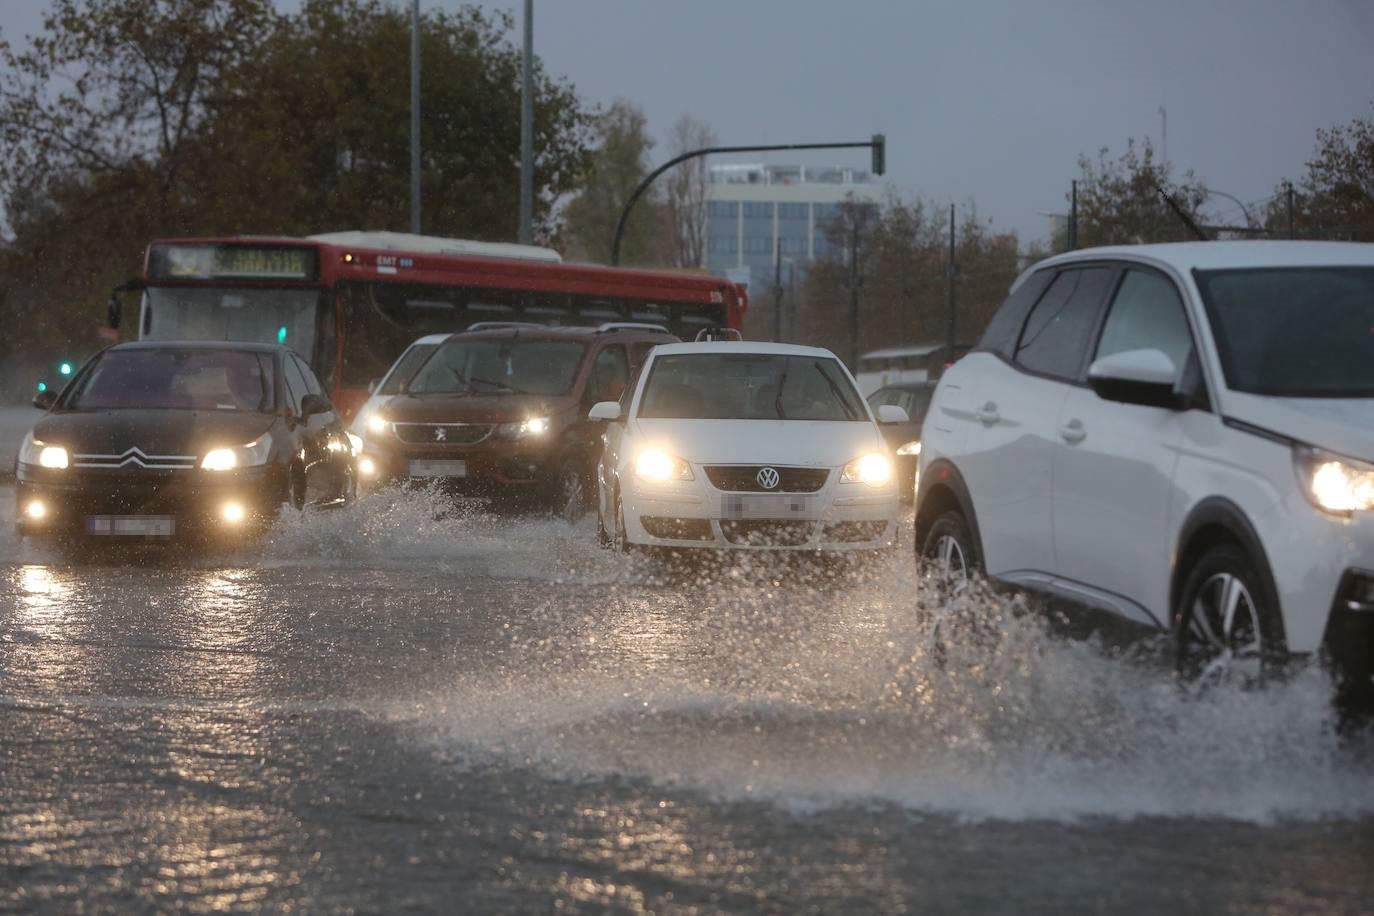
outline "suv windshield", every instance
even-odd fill
[[[65,408],[84,410],[134,408],[226,410],[271,412],[275,404],[273,362],[270,354],[223,350],[110,350],[76,382],[72,392],[65,400]]]
[[[1228,386],[1234,390],[1259,394],[1296,397],[1374,397],[1374,268],[1281,268],[1197,272],[1196,278],[1204,300]]]
[[[570,391],[585,351],[584,343],[563,340],[523,340],[515,338],[450,341],[439,348],[411,379],[407,389],[412,394],[464,393],[561,395]]]
[[[835,358],[773,354],[726,353],[672,354],[655,359],[641,401],[639,417],[654,418],[844,421],[864,421],[868,419],[859,395]]]

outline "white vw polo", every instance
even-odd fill
[[[591,418],[607,422],[599,474],[599,533],[602,543],[622,549],[639,546],[845,551],[883,549],[895,545],[898,498],[891,456],[876,421],[846,367],[828,349],[737,341],[660,345],[653,350],[636,384],[620,402],[600,402],[591,409]],[[889,423],[907,420],[900,407],[880,407],[878,420]]]

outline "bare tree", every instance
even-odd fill
[[[668,173],[666,187],[666,211],[670,222],[675,266],[697,268],[705,264],[707,194],[709,177],[705,157],[698,157],[680,164]],[[672,127],[670,157],[715,145],[718,140],[706,124],[684,114]]]

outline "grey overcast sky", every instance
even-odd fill
[[[659,141],[653,155],[665,159],[669,127],[685,113],[709,124],[724,145],[863,140],[878,131],[888,136],[888,183],[900,193],[977,206],[979,217],[1021,234],[1023,244],[1047,234],[1043,211],[1062,210],[1079,153],[1094,155],[1102,145],[1121,153],[1128,137],[1161,139],[1161,106],[1167,111],[1167,151],[1177,170],[1193,169],[1207,184],[1249,202],[1265,200],[1284,177],[1299,177],[1315,147],[1315,130],[1374,114],[1374,0],[830,0],[535,0],[535,48],[550,72],[567,77],[587,101],[603,105],[622,97],[642,106]],[[11,42],[40,28],[44,0],[0,0],[0,28]],[[838,162],[868,167],[865,150],[803,156],[780,154],[766,161]],[[518,42],[522,0],[495,0],[477,5],[508,10],[517,18],[512,39]],[[1233,204],[1218,197],[1208,213],[1238,219]],[[421,10],[455,9],[459,0],[421,0]],[[284,12],[297,8],[299,0],[277,0]],[[731,161],[765,161],[763,156],[739,156]]]

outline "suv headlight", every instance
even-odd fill
[[[682,480],[689,481],[694,479],[690,466],[686,461],[656,448],[650,447],[640,452],[635,459],[635,475],[648,481],[661,482],[672,480]]]
[[[875,488],[886,485],[892,478],[892,463],[886,455],[877,452],[867,454],[855,459],[844,466],[841,477],[841,483],[863,483]]]
[[[68,467],[70,462],[70,456],[67,450],[63,447],[51,445],[34,439],[31,430],[25,437],[21,445],[19,461],[24,464],[35,465],[51,469],[64,469]]]
[[[514,439],[520,439],[532,436],[539,436],[548,432],[551,426],[550,417],[532,417],[524,420],[499,424],[496,431],[500,437]]]
[[[1374,509],[1374,465],[1310,449],[1299,449],[1295,456],[1300,480],[1306,494],[1317,507],[1329,512],[1341,514]]]
[[[270,452],[271,444],[270,434],[264,434],[255,441],[242,446],[211,449],[205,454],[200,465],[204,469],[214,471],[226,471],[241,467],[260,466],[266,464]]]

